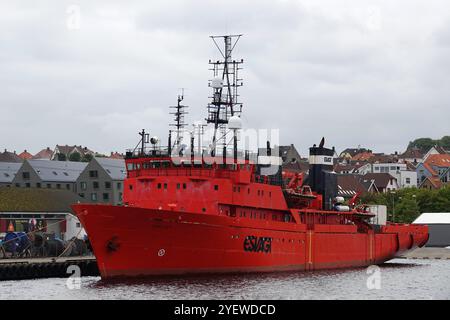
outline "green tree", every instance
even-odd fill
[[[81,161],[81,154],[77,152],[72,152],[74,153],[70,154],[69,159],[69,161],[73,161],[77,162]]]
[[[56,157],[57,161],[65,161],[67,160],[66,155],[62,153],[58,153]]]
[[[90,154],[87,154],[83,155],[83,156],[81,160],[83,162],[89,162],[92,160],[93,156]]]
[[[420,214],[420,209],[415,199],[413,198],[405,198],[401,197],[400,202],[396,205],[395,210],[395,222],[405,223],[409,223],[415,220]]]
[[[408,148],[409,149],[414,148],[412,147],[417,147],[421,152],[425,153],[432,147],[437,144],[437,141],[430,138],[419,138],[409,143]]]
[[[450,136],[445,136],[440,139],[440,143],[439,145],[446,149],[450,149]]]
[[[411,188],[407,188],[395,191],[395,193],[365,194],[361,197],[361,203],[368,204],[386,205],[387,207],[389,220],[392,220],[393,206],[395,210],[395,222],[412,223],[421,213],[428,212],[450,212],[450,185],[449,185],[441,189],[435,190]]]

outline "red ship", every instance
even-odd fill
[[[210,82],[213,92],[212,101],[208,106],[207,122],[214,125],[214,134],[208,150],[195,151],[193,134],[188,147],[182,143],[184,107],[181,103],[183,96],[179,96],[175,112],[176,139],[173,144],[171,131],[167,148],[161,147],[156,137],[149,139],[149,135],[142,131],[139,146],[126,154],[127,177],[124,183],[123,205],[77,204],[73,207],[89,236],[102,278],[134,276],[240,272],[303,271],[336,268],[359,267],[382,263],[401,253],[424,245],[428,239],[427,226],[376,222],[375,215],[368,211],[365,205],[356,205],[356,196],[346,206],[337,194],[336,175],[333,171],[334,149],[325,148],[323,138],[319,146],[310,147],[309,174],[306,180],[302,174],[284,172],[268,143],[267,154],[254,156],[247,151],[238,152],[238,132],[241,128],[240,117],[243,105],[237,101],[237,89],[242,83],[238,76],[242,61],[231,60],[231,54],[240,36],[224,36],[223,61],[210,62],[215,78]],[[226,138],[217,138],[219,132],[233,132],[233,147],[231,152],[227,151]],[[212,37],[217,46],[218,37]],[[150,139],[152,146],[147,148]]]

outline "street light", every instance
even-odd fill
[[[392,196],[392,222],[395,223],[395,196],[393,196],[397,193],[394,191],[390,191],[390,193]]]

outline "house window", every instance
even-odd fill
[[[160,189],[161,189],[161,185],[162,187],[161,183],[158,183],[157,188]]]
[[[129,190],[132,190],[133,189],[133,185],[130,184],[129,186]]]
[[[23,179],[30,179],[30,173],[28,172],[22,172],[22,175]]]
[[[217,191],[219,190],[219,186],[218,185],[214,185],[214,190]]]
[[[183,189],[186,189],[187,185],[186,187],[186,183],[183,183]]]
[[[16,183],[15,185],[16,187],[20,187],[21,186],[20,183]]]
[[[379,167],[377,166],[375,166],[374,169],[374,171],[379,171]]]
[[[91,193],[91,200],[93,201],[97,201],[97,193]]]
[[[411,179],[409,177],[405,179],[406,183],[406,184],[410,184],[411,183]]]
[[[84,196],[84,193],[79,193],[79,196],[82,198],[84,198],[85,194]]]
[[[164,189],[167,190],[167,183],[164,183]]]
[[[39,188],[41,188],[41,183],[36,183],[36,187]]]
[[[90,170],[89,173],[89,177],[93,178],[97,178],[98,176],[98,171],[96,170]]]
[[[94,189],[98,189],[99,187],[99,182],[98,181],[94,181],[93,183],[93,187]]]
[[[177,183],[177,189],[180,189],[181,187],[180,183]]]
[[[48,189],[52,188],[51,184],[46,184],[46,186]]]
[[[103,199],[104,201],[108,201],[109,199],[109,193],[103,193]]]
[[[87,183],[85,182],[81,182],[80,185],[81,190],[86,190],[87,188]]]
[[[117,189],[120,190],[122,189],[122,185],[121,182],[118,182],[117,185]]]
[[[111,182],[107,181],[105,183],[105,189],[110,189],[111,187]]]
[[[56,184],[56,188],[59,189],[61,189],[61,184]]]
[[[66,189],[69,190],[70,190],[70,184],[66,184]]]
[[[119,200],[121,203],[122,199],[122,194],[120,191],[119,196]]]
[[[30,188],[30,183],[27,183],[25,184],[26,188]]]

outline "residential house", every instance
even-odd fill
[[[19,162],[17,163],[24,161],[16,154],[15,150],[14,152],[10,152],[5,149],[3,153],[0,153],[0,162]]]
[[[354,174],[338,174],[337,177],[338,192],[338,196],[341,196],[345,198],[350,198],[357,194],[357,193],[361,193],[368,192],[376,188],[374,185],[374,181],[370,180],[364,180],[362,176]]]
[[[356,154],[369,151],[367,149],[358,147],[359,148],[348,148],[343,151],[339,154],[339,158],[349,160],[353,158]]]
[[[395,178],[398,184],[399,188],[413,187],[417,187],[417,175],[416,171],[408,170],[407,164],[403,163],[377,163],[372,165],[372,173],[388,173]]]
[[[425,161],[417,166],[416,173],[417,171],[418,181],[419,187],[434,188],[439,188],[446,184],[450,182],[450,154],[432,154],[427,157]]]
[[[10,187],[15,176],[19,169],[22,165],[22,163],[14,162],[0,162],[0,187]]]
[[[446,150],[442,147],[436,145],[432,147],[431,147],[429,151],[423,156],[423,162],[425,162],[429,157],[429,156],[433,155],[444,154],[450,154],[450,150]]]
[[[52,150],[48,147],[44,149],[43,149],[37,153],[31,158],[34,160],[40,159],[47,160],[51,160],[53,155],[53,150]]]
[[[406,150],[403,154],[399,155],[399,161],[400,161],[404,163],[410,162],[408,163],[419,163],[423,161],[424,155],[420,150],[420,149],[416,147],[412,147],[411,149]]]
[[[352,174],[354,173],[363,174],[367,173],[364,170],[368,168],[370,169],[370,164],[366,162],[354,161],[350,161],[347,163],[339,163],[334,166],[334,170],[336,173],[345,174]],[[363,172],[365,173],[360,173]]]
[[[77,179],[77,187],[79,196],[83,198],[86,202],[95,203],[122,204],[123,187],[123,182],[126,176],[125,160],[121,159],[117,159],[94,157],[89,163]]]
[[[362,152],[358,153],[351,158],[352,161],[367,161],[373,157],[374,155],[371,150],[369,150]]]
[[[114,159],[124,159],[124,155],[120,153],[116,152],[111,152],[109,158]]]
[[[374,153],[372,157],[368,159],[368,162],[373,163],[397,163],[398,161],[398,154],[390,155],[385,154],[381,153]]]
[[[70,190],[71,191],[76,192],[76,181],[78,177],[87,165],[87,163],[81,162],[62,161],[40,160],[25,160],[12,182],[12,185],[16,187],[24,187],[28,188],[32,187],[39,188],[50,188]]]
[[[397,183],[397,179],[385,171],[384,173],[369,173],[363,176],[363,181],[366,183],[370,183],[368,182],[373,181],[377,192],[381,193],[385,193],[391,191],[399,189],[399,184]]]
[[[26,159],[30,159],[32,158],[32,154],[30,153],[25,149],[23,152],[18,155],[21,159],[26,160]]]
[[[430,189],[428,190],[438,189],[442,188],[444,184],[437,176],[427,176],[429,177],[425,177],[424,182],[423,180],[419,186],[419,187],[423,189]]]
[[[60,160],[64,159],[65,161],[69,160],[71,155],[75,153],[76,153],[80,154],[81,158],[82,158],[87,155],[93,157],[95,153],[91,150],[86,147],[82,147],[81,145],[77,146],[77,145],[70,146],[66,145],[65,146],[61,145],[56,145],[52,155],[51,160]]]

